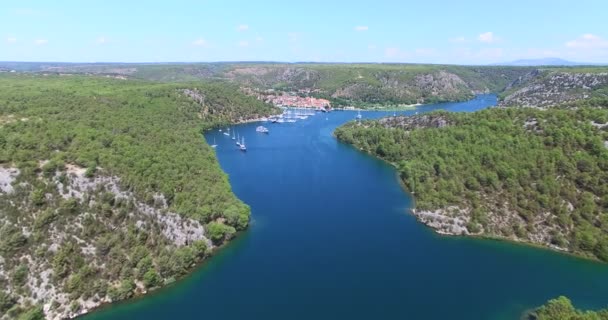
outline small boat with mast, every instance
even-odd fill
[[[246,148],[244,136],[243,135],[242,140],[240,144],[240,147],[239,147],[241,151],[246,152],[247,148]]]
[[[215,137],[214,136],[214,140],[212,145],[211,146],[212,148],[216,148],[217,146]]]

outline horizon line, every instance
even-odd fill
[[[529,60],[556,59],[561,58],[542,58],[540,59],[521,59],[505,62],[481,64],[459,63],[423,62],[378,62],[362,61],[354,62],[332,61],[295,61],[261,60],[229,60],[207,61],[156,61],[158,62],[148,61],[129,62],[121,61],[91,61],[87,62],[69,61],[38,61],[32,60],[28,61],[6,60],[0,60],[0,63],[33,63],[62,64],[101,65],[105,64],[144,65],[153,65],[190,64],[281,64],[342,64],[346,65],[367,64],[371,65],[375,64],[380,65],[435,65],[439,66],[443,65],[450,66],[498,66],[521,67],[548,66],[574,67],[591,66],[607,66],[608,62],[600,62],[594,63],[578,62],[563,60],[571,64],[562,65],[558,64],[554,65],[545,64],[531,65],[513,65],[514,62]]]

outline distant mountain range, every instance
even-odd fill
[[[562,59],[558,58],[543,58],[539,59],[522,59],[509,62],[497,63],[491,65],[516,66],[568,66],[591,65],[607,65],[604,63],[591,63],[575,62]]]

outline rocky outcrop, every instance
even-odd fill
[[[316,70],[307,68],[284,65],[265,66],[261,65],[259,66],[248,66],[242,67],[236,66],[231,70],[226,72],[223,76],[233,81],[246,85],[261,88],[268,88],[276,86],[284,86],[292,88],[311,88],[316,86],[321,78],[320,73]]]
[[[556,234],[563,234],[569,232],[565,229],[549,223],[557,218],[549,212],[543,212],[535,216],[533,221],[527,221],[517,214],[510,211],[507,203],[497,204],[489,215],[488,213],[486,227],[471,221],[471,209],[466,207],[450,206],[433,210],[421,210],[415,209],[411,212],[416,216],[417,220],[429,227],[439,234],[448,235],[469,235],[507,239],[511,241],[529,243],[545,246],[560,251],[566,251],[568,250],[564,247],[568,243],[563,244],[564,246],[559,246],[554,243],[554,238]],[[519,234],[515,232],[509,232],[505,234],[504,230],[511,230],[513,225],[528,225],[534,227],[534,233]],[[569,211],[573,210],[571,205],[567,207]]]
[[[438,234],[453,235],[469,235],[470,233],[467,228],[470,218],[468,210],[458,208],[458,207],[453,206],[443,209],[439,209],[431,211],[427,210],[420,210],[414,209],[413,213],[420,222],[435,230]]]
[[[578,100],[586,99],[597,95],[606,97],[608,93],[602,93],[598,90],[608,88],[608,73],[585,73],[563,72],[543,72],[536,70],[518,79],[507,87],[508,94],[500,101],[500,106],[523,106],[544,108]]]
[[[282,88],[294,91],[301,90],[316,90],[320,93],[334,98],[362,102],[383,104],[390,103],[404,103],[408,104],[466,100],[478,93],[501,92],[507,84],[526,74],[531,69],[492,67],[471,67],[400,65],[317,65],[261,64],[243,66],[233,65],[216,75],[250,87],[265,89],[272,88]]]
[[[7,193],[11,193],[13,192],[13,188],[12,184],[13,182],[19,174],[19,170],[16,168],[7,168],[0,166],[0,192]]]
[[[412,116],[384,117],[376,121],[386,128],[399,128],[408,131],[424,128],[440,128],[454,124],[454,120],[444,113],[433,113],[429,114],[425,114]]]
[[[442,96],[449,97],[461,95],[468,92],[472,95],[472,90],[468,86],[458,75],[441,70],[436,73],[416,75],[414,81],[415,86],[419,88],[423,93],[438,97]]]
[[[158,194],[147,201],[140,201],[132,192],[122,188],[119,177],[104,174],[88,175],[85,169],[74,165],[66,165],[65,170],[58,171],[52,176],[38,174],[38,181],[20,180],[18,169],[0,167],[0,179],[3,183],[0,199],[0,242],[0,280],[3,284],[0,293],[11,297],[20,305],[41,305],[47,319],[66,319],[85,313],[105,303],[124,298],[111,295],[111,290],[121,290],[121,283],[132,276],[131,269],[125,266],[134,265],[136,272],[148,267],[154,270],[157,258],[153,252],[147,253],[142,248],[129,252],[130,247],[112,242],[134,234],[144,238],[130,239],[139,242],[139,246],[156,244],[166,250],[176,250],[190,246],[196,242],[202,242],[207,250],[212,250],[214,245],[207,237],[205,228],[200,222],[169,211],[164,195]],[[151,286],[136,280],[133,294],[144,294]],[[91,280],[97,288],[82,288],[80,283],[86,277],[95,277]],[[156,286],[172,281],[158,272]],[[41,182],[46,185],[44,193],[37,196],[38,190],[33,186]],[[126,275],[115,274],[107,269],[127,271]],[[22,212],[17,221],[12,217],[11,212]],[[62,274],[64,268],[71,269],[71,275]],[[75,262],[61,266],[63,260]],[[7,318],[0,314],[0,319],[11,319],[8,313]],[[114,239],[108,234],[117,234]]]
[[[473,97],[473,90],[458,75],[442,70],[436,72],[420,73],[408,75],[402,72],[392,72],[384,71],[374,74],[374,79],[353,79],[354,83],[345,85],[338,88],[331,97],[382,103],[388,101],[393,101],[413,103],[419,103],[439,101],[455,101],[467,99]]]

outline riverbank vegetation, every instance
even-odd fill
[[[576,309],[568,298],[561,296],[546,303],[546,304],[528,313],[525,318],[529,320],[608,320],[608,309],[604,309],[597,311],[583,311]]]
[[[468,114],[440,112],[412,117],[391,117],[379,120],[350,123],[337,129],[335,133],[340,140],[395,164],[407,189],[416,194],[416,214],[420,220],[442,232],[475,234],[536,243],[608,262],[608,184],[608,105],[608,101],[604,100],[597,106],[579,102],[574,109],[562,108],[544,111],[531,108],[494,108]]]
[[[236,86],[220,82],[168,84],[78,76],[5,75],[0,75],[0,315],[13,318],[39,314],[42,306],[48,318],[63,318],[84,312],[102,303],[124,299],[170,282],[184,274],[237,231],[248,227],[250,208],[235,197],[211,147],[204,142],[202,133],[210,128],[277,112],[273,107],[239,93]]]

